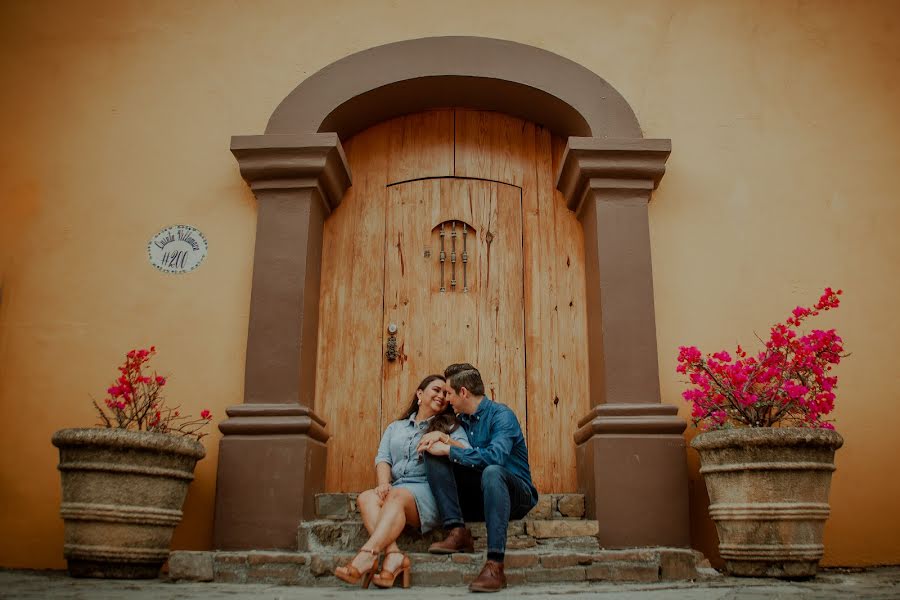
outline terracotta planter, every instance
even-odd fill
[[[700,471],[705,478],[710,500],[709,513],[716,524],[720,543],[719,550],[729,574],[740,576],[803,578],[814,576],[823,552],[823,528],[829,513],[828,495],[834,464],[834,452],[844,444],[841,436],[834,431],[805,428],[747,428],[707,432],[698,435],[691,444],[700,454],[702,465]]]
[[[52,443],[59,448],[62,489],[61,515],[66,523],[64,552],[70,575],[76,577],[127,578],[155,578],[167,557],[174,528],[182,518],[181,510],[196,462],[205,455],[205,449],[197,440],[179,435],[97,428],[60,430],[53,435]]]

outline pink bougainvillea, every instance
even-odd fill
[[[690,387],[683,392],[684,399],[691,403],[694,424],[706,429],[740,426],[754,427],[801,426],[833,429],[833,425],[825,418],[833,411],[837,378],[829,373],[844,355],[842,340],[833,329],[825,331],[816,329],[804,335],[799,330],[804,321],[824,311],[839,307],[842,290],[827,288],[813,307],[796,307],[784,323],[775,323],[763,350],[751,357],[739,344],[733,354],[723,351],[704,356],[695,346],[683,346],[679,348],[677,372],[688,376]]]
[[[177,407],[172,408],[167,406],[161,394],[161,390],[167,383],[166,378],[155,373],[151,376],[145,372],[146,365],[156,352],[155,345],[147,349],[135,349],[128,352],[122,365],[117,368],[120,374],[115,381],[107,390],[108,397],[104,399],[105,410],[95,400],[94,405],[99,413],[101,426],[187,435],[200,439],[206,434],[200,431],[213,418],[209,410],[202,410],[200,420],[181,415]]]

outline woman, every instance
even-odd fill
[[[390,424],[383,435],[375,461],[378,486],[363,492],[357,497],[357,504],[370,537],[350,564],[335,569],[335,576],[353,585],[361,579],[365,589],[372,579],[378,587],[392,587],[397,576],[403,574],[403,587],[409,587],[411,562],[396,546],[396,540],[406,525],[418,528],[424,533],[440,525],[440,520],[436,502],[427,482],[424,461],[415,451],[422,434],[433,431],[444,432],[442,442],[459,447],[468,447],[468,440],[445,399],[444,378],[439,375],[430,375],[420,383],[409,407],[398,420]],[[386,552],[381,573],[373,574],[377,566],[377,558],[381,551]]]

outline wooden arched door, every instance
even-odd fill
[[[534,480],[540,492],[576,490],[574,433],[577,419],[588,411],[587,352],[582,228],[553,185],[554,170],[563,146],[541,127],[497,113],[446,109],[402,117],[374,126],[344,143],[354,183],[324,229],[316,410],[327,422],[330,434],[326,486],[331,491],[359,491],[374,484],[374,456],[382,432],[408,403],[419,380],[453,362],[470,361],[481,370],[490,396],[514,409],[526,435]],[[397,359],[387,360],[388,325],[396,325]],[[440,262],[442,238],[445,262]]]

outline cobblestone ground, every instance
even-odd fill
[[[572,598],[587,600],[591,598],[691,600],[751,600],[777,598],[793,599],[900,599],[900,566],[859,570],[824,570],[815,580],[804,582],[787,582],[757,579],[720,578],[712,581],[645,584],[555,584],[518,586],[494,595],[493,598]],[[376,589],[364,590],[349,587],[317,588],[284,587],[257,584],[171,583],[161,579],[145,581],[116,581],[73,579],[66,576],[63,572],[0,570],[0,598],[35,600],[48,598],[98,600],[128,599],[165,600],[187,599],[218,600],[307,600],[323,598],[343,599],[379,596],[383,598],[405,597],[418,600],[471,597],[464,587],[424,587],[386,591]]]

